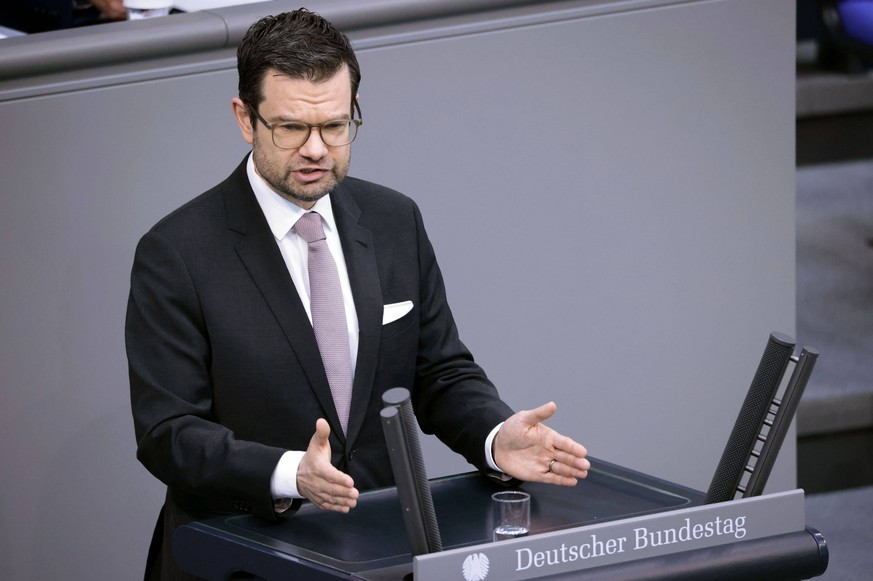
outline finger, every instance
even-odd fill
[[[575,458],[584,459],[588,453],[587,448],[568,437],[558,435],[553,440],[552,445],[555,450],[556,454],[561,454]],[[569,459],[567,463],[573,463]]]
[[[543,422],[551,417],[556,412],[557,408],[556,404],[553,402],[549,402],[534,409],[520,412],[520,416],[524,419],[527,424],[534,425]]]
[[[313,501],[321,508],[331,510],[346,512],[350,509],[356,506],[359,493],[355,488],[350,488],[342,486],[330,486],[320,491]]]
[[[322,445],[328,444],[330,435],[330,428],[328,422],[323,418],[319,418],[316,422],[316,429],[311,440],[311,444]]]
[[[356,500],[360,494],[355,487],[352,478],[348,475],[337,470],[340,476],[340,479],[329,483],[324,489],[324,493],[335,499],[345,499]]]
[[[348,513],[355,506],[350,506],[343,502],[336,502],[331,497],[326,496],[310,500],[319,508],[325,510],[337,512]]]
[[[330,437],[330,428],[328,423],[324,418],[320,418],[316,421],[315,432],[311,438],[306,452],[311,454],[315,457],[319,457],[330,463],[331,454]]]
[[[562,477],[574,478],[578,479],[587,477],[590,467],[590,463],[586,460],[582,460],[583,463],[571,462],[561,462],[556,460],[554,463],[550,463],[549,469],[548,467],[546,472]]]
[[[543,477],[544,482],[557,485],[568,486],[574,486],[577,482],[577,473],[581,473],[566,465],[562,464],[557,461],[550,462]]]
[[[590,461],[586,458],[585,454],[580,455],[574,451],[564,451],[556,448],[555,450],[554,457],[558,463],[577,470],[587,471],[590,467]]]
[[[357,498],[355,497],[340,495],[332,496],[334,495],[327,495],[323,497],[323,501],[331,505],[336,506],[354,507],[357,502]]]
[[[551,484],[566,486],[575,486],[579,479],[583,479],[587,477],[587,471],[583,470],[579,470],[565,464],[557,462],[552,463],[544,476],[544,481]]]
[[[307,497],[312,502],[317,506],[322,509],[346,512],[357,505],[358,493],[357,489],[344,487],[324,487]]]
[[[347,512],[353,508],[355,508],[358,500],[354,498],[323,496],[318,499],[317,505],[323,509],[343,512]]]
[[[350,491],[354,490],[354,482],[351,476],[341,471],[328,462],[323,464],[316,474],[323,482],[320,486],[325,493],[338,496]],[[355,491],[355,496],[357,495],[357,491]]]
[[[555,457],[555,461],[551,466],[551,472],[566,476],[571,476],[577,478],[585,478],[591,467],[590,461],[586,458],[580,458],[572,455],[559,453]]]

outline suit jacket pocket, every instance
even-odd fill
[[[390,349],[395,347],[405,341],[417,341],[417,333],[415,333],[417,317],[417,310],[411,301],[404,301],[402,302],[389,304],[384,306],[383,321],[389,321],[382,325],[381,340],[383,349]]]
[[[412,300],[402,301],[402,302],[387,304],[383,306],[383,317],[382,322],[383,326],[399,320],[402,318],[412,310],[414,306]]]

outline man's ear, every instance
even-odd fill
[[[243,138],[249,145],[253,144],[253,137],[254,129],[252,125],[250,111],[240,98],[232,98],[232,108],[234,116],[239,126]]]

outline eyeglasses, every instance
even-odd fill
[[[347,145],[353,142],[357,135],[358,128],[362,123],[362,113],[358,104],[355,100],[354,107],[359,119],[342,119],[332,120],[319,124],[309,124],[301,122],[288,122],[271,125],[262,117],[253,106],[248,107],[266,128],[271,129],[273,145],[281,149],[295,149],[301,147],[309,140],[312,129],[317,129],[321,140],[329,147],[339,147]]]

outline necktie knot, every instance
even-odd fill
[[[321,216],[316,212],[308,212],[301,216],[294,226],[294,230],[308,243],[317,242],[326,238],[322,225]]]

